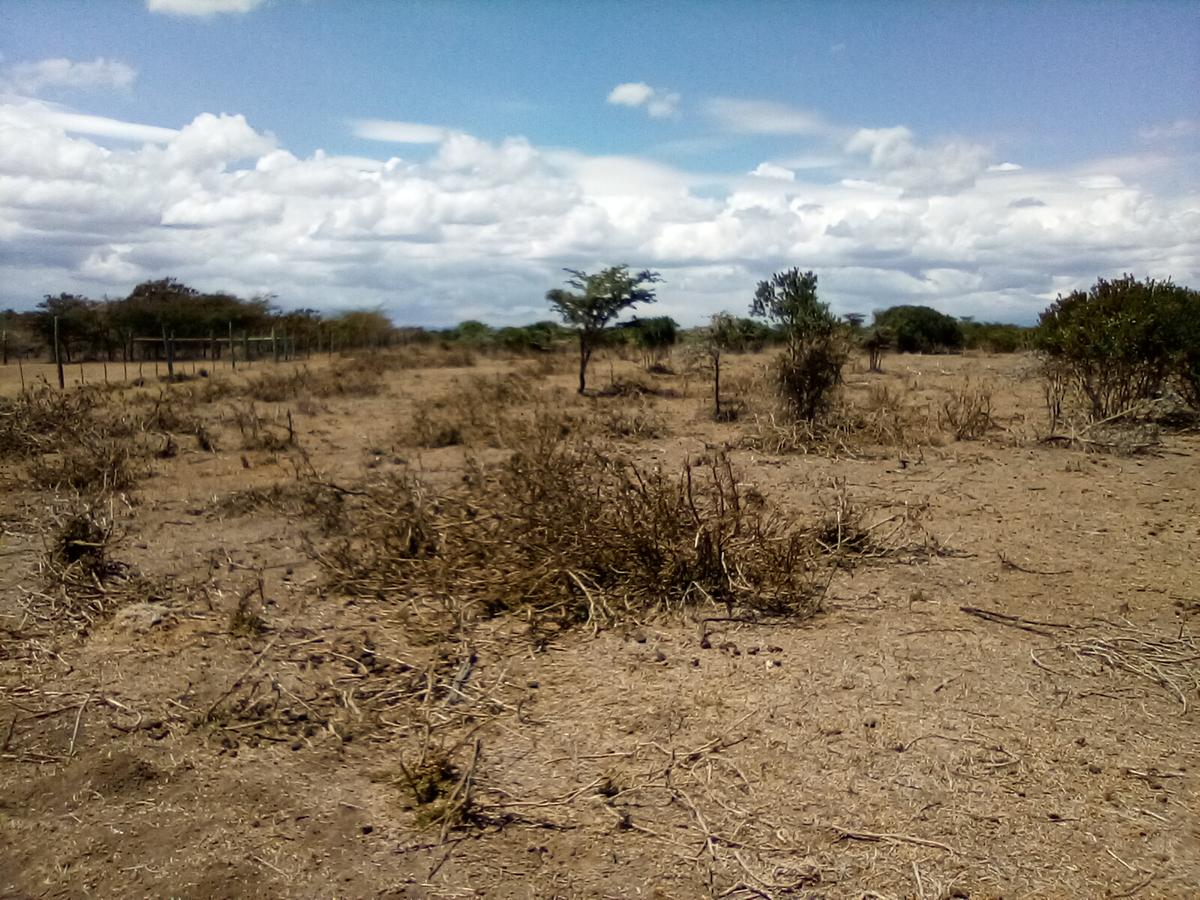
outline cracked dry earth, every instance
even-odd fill
[[[370,472],[414,466],[434,485],[461,481],[468,451],[405,447],[396,431],[416,410],[478,372],[506,372],[517,363],[489,361],[468,369],[388,370],[380,394],[263,405],[263,410],[295,410],[296,448],[242,450],[218,400],[196,408],[213,423],[214,451],[180,440],[178,455],[152,461],[153,475],[103,501],[116,558],[139,590],[85,622],[56,616],[44,562],[55,524],[78,504],[68,493],[31,489],[7,463],[0,503],[0,897],[805,898],[1196,897],[1200,892],[1200,739],[1196,620],[1200,607],[1200,436],[1174,432],[1150,453],[1128,458],[1039,443],[1040,390],[1024,357],[889,358],[886,384],[931,407],[969,376],[993,388],[995,429],[983,439],[833,456],[729,451],[738,475],[788,518],[814,518],[840,490],[876,522],[905,511],[935,550],[864,558],[835,572],[819,614],[801,621],[754,621],[719,607],[676,610],[596,629],[582,625],[533,640],[518,615],[479,620],[447,637],[400,603],[339,595],[314,559],[331,536],[314,508],[287,494],[303,464],[346,491]],[[673,467],[738,439],[745,425],[705,420],[703,388],[672,379],[676,395],[647,401],[663,425],[656,435],[620,443],[639,462]],[[569,360],[538,387],[569,399]],[[870,390],[860,370],[845,388],[852,398]],[[762,359],[747,357],[735,365],[748,374]]]

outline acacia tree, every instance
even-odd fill
[[[587,367],[593,352],[602,339],[607,328],[624,311],[640,303],[652,303],[656,301],[655,290],[647,286],[662,281],[660,274],[647,269],[632,275],[625,264],[608,268],[591,275],[579,270],[563,269],[572,276],[565,283],[573,290],[553,289],[547,292],[546,299],[566,324],[578,331],[580,352],[579,394],[585,393]]]
[[[894,334],[890,329],[885,327],[873,326],[863,334],[860,340],[861,346],[868,351],[869,359],[869,371],[877,373],[882,371],[881,364],[884,353],[893,346],[895,338]]]

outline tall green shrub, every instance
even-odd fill
[[[1176,381],[1184,397],[1195,406],[1200,399],[1200,293],[1167,281],[1135,279],[1131,274],[1111,281],[1100,278],[1092,288],[1058,297],[1041,315],[1035,344],[1045,355],[1047,365],[1085,400],[1093,420],[1107,419],[1134,408],[1139,402],[1159,396],[1172,380]]]

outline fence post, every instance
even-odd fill
[[[55,315],[53,323],[54,354],[58,381],[60,390],[65,390],[65,380],[60,346],[59,333],[59,317]]]
[[[9,361],[8,356],[8,334],[7,330],[4,330],[0,342],[2,345],[3,365],[7,366]]]
[[[173,332],[169,339],[167,329],[164,324],[162,330],[162,334],[167,366],[167,370],[168,380],[174,381],[174,361]]]
[[[276,331],[274,327],[272,327],[270,338],[271,342],[272,358],[274,362],[278,363],[279,359],[278,348],[276,340]]]
[[[236,371],[236,353],[232,325],[231,320],[228,324],[228,335],[231,371]]]

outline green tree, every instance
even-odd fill
[[[59,345],[63,354],[63,361],[69,363],[83,357],[91,349],[102,343],[105,324],[97,301],[71,294],[63,293],[57,296],[48,295],[39,303],[34,321],[36,331],[54,356],[55,319],[58,320]]]
[[[904,353],[932,353],[961,350],[964,342],[963,329],[960,323],[952,317],[926,306],[908,305],[899,305],[874,313],[874,326],[890,329],[894,333],[897,349]]]
[[[668,315],[643,319],[634,318],[629,327],[633,334],[634,341],[642,353],[643,367],[647,369],[659,362],[670,353],[670,349],[678,342],[678,323]]]
[[[591,275],[579,270],[564,269],[571,277],[565,281],[571,290],[553,289],[547,292],[546,299],[567,325],[575,329],[579,337],[580,360],[578,393],[583,394],[586,390],[586,370],[593,352],[602,340],[610,324],[623,312],[641,303],[653,303],[656,299],[655,290],[648,286],[662,281],[658,272],[644,270],[632,275],[625,264],[608,268]]]
[[[777,362],[776,377],[781,392],[795,416],[810,421],[817,419],[828,407],[835,388],[841,382],[841,371],[849,354],[838,323],[827,305],[817,299],[817,275],[811,271],[803,273],[794,268],[774,275],[771,279],[759,283],[750,308],[751,315],[765,319],[779,328],[787,344],[787,353]]]
[[[749,311],[752,316],[764,319],[780,329],[788,345],[789,352],[794,360],[802,350],[804,344],[815,336],[832,332],[837,323],[828,306],[817,299],[817,275],[811,271],[803,273],[794,268],[773,275],[771,279],[759,283]]]

